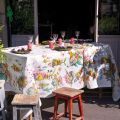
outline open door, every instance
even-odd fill
[[[94,26],[95,22],[95,0],[89,0],[91,1],[85,0],[81,0],[83,1],[77,0],[73,1],[65,0],[58,0],[60,1],[52,0],[53,1],[47,0],[42,0],[38,1],[38,15],[39,31],[39,35],[40,39],[49,39],[51,34],[51,24],[52,26],[52,32],[55,33],[59,33],[57,34],[61,33],[59,32],[64,30],[68,33],[66,34],[68,38],[74,36],[75,31],[78,30],[80,31],[80,38],[86,39],[91,38],[93,39],[94,37],[94,31],[92,34],[90,28]]]

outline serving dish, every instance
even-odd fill
[[[21,49],[12,49],[11,52],[17,54],[26,54],[30,53],[30,50],[27,50],[23,48],[19,48]]]
[[[41,44],[44,45],[49,45],[49,41],[42,41]]]
[[[61,51],[68,51],[72,49],[72,46],[69,46],[63,47],[58,46],[54,48],[54,50]]]

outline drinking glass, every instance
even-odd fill
[[[75,35],[77,39],[77,43],[78,43],[78,39],[80,34],[80,31],[75,31]]]
[[[58,38],[58,34],[53,34],[53,40],[55,40],[55,42]]]
[[[58,38],[58,34],[52,34],[52,36],[50,37],[51,41],[52,39],[55,43]]]
[[[65,31],[61,31],[61,36],[63,40],[63,42],[66,34],[66,32]]]

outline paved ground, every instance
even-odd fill
[[[112,98],[108,97],[110,98],[105,98],[99,99],[91,98],[94,100],[92,101],[90,97],[86,97],[83,102],[84,112],[85,120],[120,120],[120,109],[119,102],[116,102],[116,103],[112,101]],[[50,116],[51,118],[53,114],[53,105],[54,99],[52,98],[48,99],[43,99],[42,102],[43,103],[42,110],[42,114],[43,120],[49,120]],[[75,102],[74,105],[74,113],[79,114],[78,105],[77,107],[77,102]],[[64,104],[62,102],[59,107],[59,111],[63,112],[62,111],[64,110],[63,107]],[[63,117],[59,120],[68,120],[68,118]]]
[[[111,95],[112,97],[112,90],[111,88],[107,89],[103,89],[103,93],[104,93],[101,99],[98,98],[99,89],[87,90],[85,88],[85,92],[83,98],[83,104],[85,120],[120,120],[120,101],[116,102],[113,101]],[[42,113],[42,116],[43,120],[49,120],[53,115],[54,98],[53,97],[51,98],[43,98],[41,99],[42,103],[41,109]],[[14,94],[8,93],[6,94],[7,108],[7,120],[12,120],[12,109],[11,102],[14,96]],[[74,113],[79,114],[77,103],[76,101],[74,104]],[[64,104],[61,102],[59,106],[59,110],[58,111],[60,112],[64,110],[63,107]],[[63,117],[59,120],[68,120],[68,118]],[[1,117],[0,119],[1,120]]]
[[[108,97],[105,96],[107,95],[102,95],[104,96],[100,99],[93,94],[91,93],[88,95],[84,95],[83,100],[83,104],[85,120],[120,120],[120,102],[118,101],[119,102],[114,102],[110,96]],[[42,111],[42,116],[43,120],[49,120],[53,115],[54,98],[53,97],[51,98],[43,98],[41,99],[42,103],[41,109]],[[7,96],[8,106],[8,110],[7,114],[8,118],[7,120],[12,120],[12,112],[11,101],[13,97],[14,96],[8,97]],[[77,101],[75,101],[74,106],[74,112],[75,114],[79,114],[78,106]],[[62,112],[64,110],[63,107],[63,102],[61,102],[59,106],[59,110],[57,111]],[[68,120],[68,118],[63,117],[59,120]]]

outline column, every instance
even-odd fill
[[[98,16],[99,4],[99,0],[95,0],[95,32],[94,36],[95,42],[98,42]]]
[[[8,39],[7,28],[7,24],[5,10],[5,0],[0,0],[0,13],[1,21],[0,21],[4,27],[3,28],[1,32],[2,36],[2,40],[5,47],[9,46],[8,45]]]
[[[38,0],[34,0],[34,40],[35,44],[39,44],[39,38],[38,25]]]

